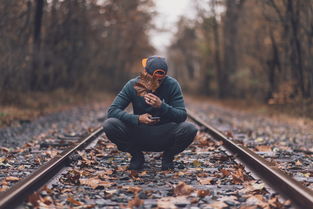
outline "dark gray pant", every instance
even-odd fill
[[[128,126],[124,123],[118,119],[114,118],[108,118],[104,123],[104,130],[108,138],[115,144],[116,144],[119,150],[132,153],[138,151],[153,151],[157,152],[161,151],[165,151],[174,155],[175,155],[181,152],[191,144],[193,140],[196,135],[197,131],[196,127],[191,123],[187,122],[183,122],[178,124],[173,122],[159,125],[152,125],[140,124],[136,127],[132,126]]]

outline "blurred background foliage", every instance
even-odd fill
[[[150,42],[149,31],[155,27],[152,22],[155,12],[153,0],[0,0],[0,104],[9,104],[18,102],[16,95],[34,92],[50,92],[60,89],[70,89],[77,93],[92,90],[104,90],[116,92],[130,78],[141,70],[140,59],[156,52]],[[210,96],[222,99],[226,98],[253,100],[269,104],[312,104],[313,92],[313,0],[199,0],[194,2],[197,9],[196,18],[190,19],[183,17],[178,21],[176,33],[165,55],[169,61],[171,72],[181,83],[185,92]]]
[[[41,91],[48,92],[58,89],[72,89],[78,92],[95,89],[118,90],[128,78],[132,69],[138,66],[142,57],[153,53],[154,49],[149,42],[148,29],[152,27],[151,20],[153,3],[149,0],[134,0],[130,1],[120,0],[107,0],[103,1],[91,0],[52,0],[48,1],[42,0],[1,0],[0,7],[0,98],[1,103],[15,103],[17,93]]]
[[[169,56],[172,66],[176,71],[175,75],[181,80],[184,87],[194,93],[199,92],[221,98],[237,98],[252,99],[271,104],[287,104],[295,102],[311,102],[313,95],[313,47],[313,0],[212,0],[207,2],[208,6],[204,7],[198,0],[198,14],[196,20],[188,20],[182,17],[179,23],[176,38],[169,49]]]

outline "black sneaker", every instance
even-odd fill
[[[142,169],[145,161],[144,156],[142,152],[134,152],[136,153],[131,153],[132,157],[130,161],[130,163],[128,169],[129,170],[138,170]]]
[[[164,171],[165,170],[173,170],[174,168],[174,164],[173,159],[174,161],[174,156],[166,153],[163,153],[162,163],[162,167],[160,168]]]

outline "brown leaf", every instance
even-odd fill
[[[27,197],[27,202],[31,203],[34,207],[40,206],[39,205],[39,203],[38,202],[40,198],[40,194],[39,192],[35,192],[33,193]]]
[[[284,204],[280,202],[277,196],[273,197],[267,202],[269,203],[271,207],[276,208],[283,208]]]
[[[232,173],[230,171],[225,169],[221,169],[220,172],[222,173],[223,177],[226,177],[230,175]]]
[[[73,169],[69,171],[67,171],[69,172],[65,174],[64,178],[65,182],[70,183],[77,185],[81,184],[80,183],[79,180],[81,176],[80,172]]]
[[[7,159],[5,158],[0,158],[0,163],[6,163],[7,161]]]
[[[200,146],[208,146],[209,144],[208,140],[209,140],[208,136],[204,133],[198,132],[198,133],[195,138],[195,140],[199,142],[200,144]]]
[[[194,167],[201,167],[202,165],[202,163],[200,161],[196,160],[195,159],[192,163]]]
[[[175,209],[178,207],[174,204],[179,203],[183,203],[181,202],[190,203],[185,196],[180,196],[178,197],[164,197],[160,199],[157,200],[157,208],[164,209]]]
[[[47,205],[51,205],[53,202],[52,198],[50,196],[46,196],[42,198],[41,197],[40,201]]]
[[[207,178],[197,178],[197,180],[201,183],[199,184],[206,185],[210,185],[212,181],[213,178],[209,178],[211,177]]]
[[[130,172],[130,176],[133,177],[138,177],[138,171],[136,170],[131,170]]]
[[[197,195],[198,197],[202,198],[208,195],[210,195],[210,191],[208,190],[198,190]]]
[[[5,180],[8,181],[19,181],[20,179],[20,178],[12,176],[8,176],[10,177],[6,177]]]
[[[240,209],[257,209],[260,207],[256,206],[241,206]]]
[[[128,203],[128,207],[132,208],[136,208],[144,204],[144,201],[139,198],[138,195],[135,195],[134,199],[130,200]]]
[[[73,204],[74,205],[80,206],[83,204],[81,202],[76,200],[71,197],[69,197],[68,196],[67,201]]]
[[[225,134],[228,138],[234,138],[233,133],[230,131],[226,131]]]
[[[113,183],[100,180],[99,178],[91,178],[87,179],[80,179],[80,184],[85,185],[87,185],[94,189],[96,189],[98,187],[110,187]]]
[[[127,191],[132,192],[135,194],[139,193],[142,189],[141,187],[135,186],[130,186],[125,188],[127,188]]]
[[[261,152],[268,152],[272,151],[272,147],[271,146],[263,145],[258,145],[260,146],[256,146],[256,149]]]
[[[134,87],[136,91],[138,96],[143,96],[149,92],[151,91],[153,92],[158,88],[160,84],[158,80],[158,79],[147,73],[141,73],[138,81],[134,86]]]
[[[299,166],[303,166],[302,165],[301,161],[297,160],[295,163],[295,165]]]
[[[9,148],[5,147],[0,147],[0,151],[2,151],[7,153],[11,150]]]
[[[191,194],[194,190],[194,188],[192,186],[188,185],[187,184],[183,182],[179,182],[175,188],[174,189],[174,193],[176,196],[187,195]]]
[[[208,205],[210,207],[216,209],[222,209],[227,207],[229,205],[226,204],[222,201],[216,201]]]
[[[263,195],[259,195],[261,194],[258,195],[250,196],[246,201],[247,204],[250,205],[257,205],[261,207],[262,208],[264,208],[268,206],[268,203],[267,205],[265,198],[264,200]]]
[[[245,180],[244,170],[241,168],[237,169],[236,168],[235,172],[232,173],[232,182],[235,184],[240,184],[244,182]]]

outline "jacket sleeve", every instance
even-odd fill
[[[171,121],[178,123],[183,122],[185,121],[187,117],[187,113],[185,108],[184,101],[180,85],[179,85],[177,81],[175,84],[176,84],[171,92],[170,98],[168,102],[168,103],[163,102],[160,108],[161,110],[161,117],[165,117]]]
[[[132,86],[130,80],[129,82],[125,84],[125,85],[115,98],[112,104],[108,110],[108,118],[115,118],[119,119],[123,122],[134,125],[138,125],[138,115],[131,114],[126,112],[124,109],[128,106],[131,101],[131,94]]]

